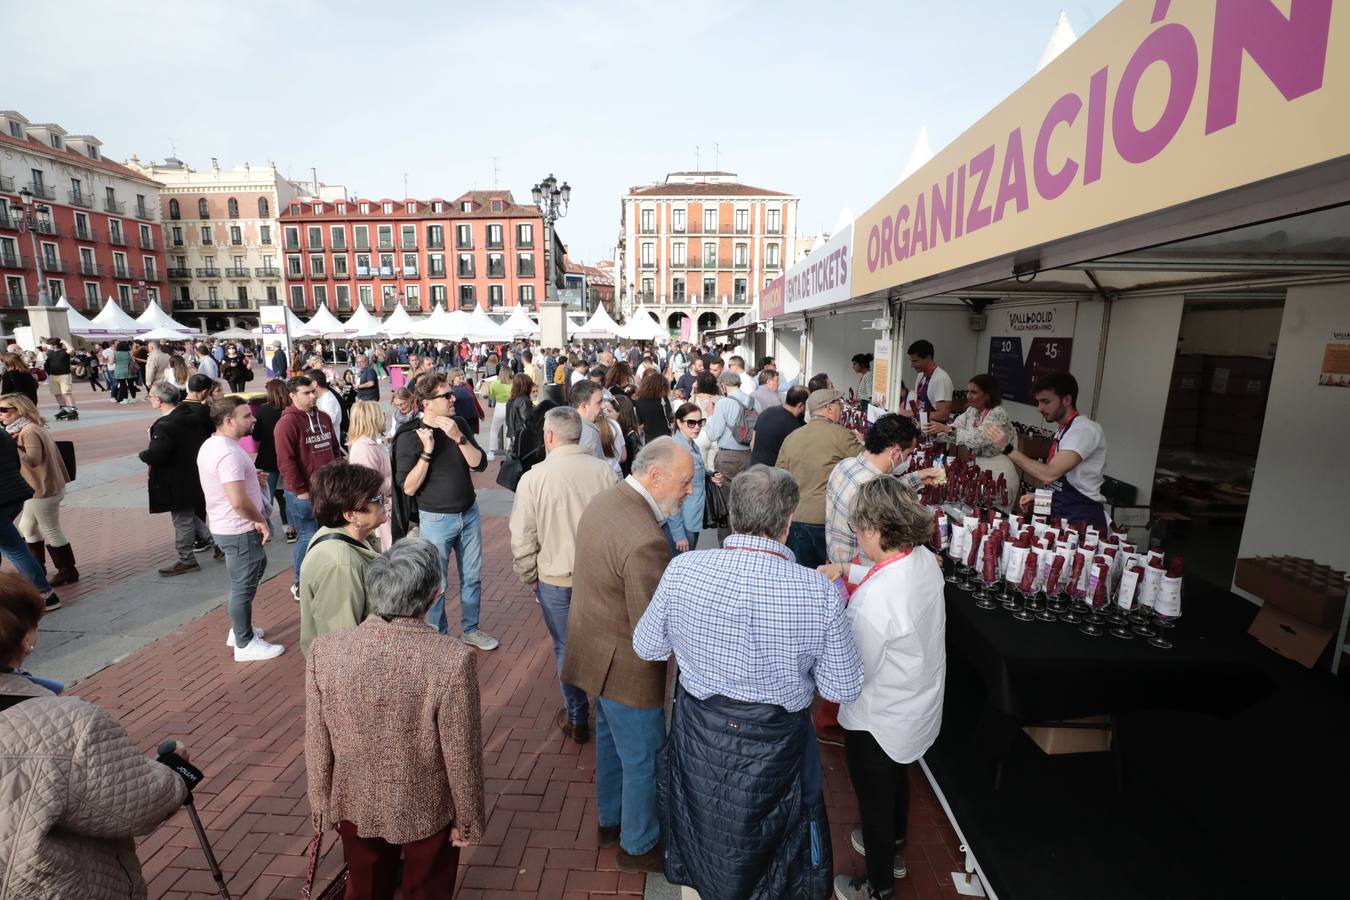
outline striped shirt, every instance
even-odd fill
[[[859,553],[859,546],[848,520],[849,508],[858,489],[865,483],[883,474],[879,469],[868,460],[864,452],[838,463],[830,474],[826,487],[826,525],[827,557],[831,563],[850,564]],[[916,472],[895,476],[918,495],[923,483]],[[869,560],[864,559],[862,564],[871,564]]]

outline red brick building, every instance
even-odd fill
[[[292,200],[280,215],[286,302],[297,312],[310,313],[323,303],[337,313],[352,311],[359,302],[375,314],[386,315],[400,302],[412,313],[429,312],[436,303],[448,309],[480,307],[490,311],[521,305],[533,310],[544,298],[544,228],[539,210],[516,203],[509,191],[470,191],[454,199],[407,200],[350,198],[342,201]]]
[[[27,322],[19,310],[38,301],[40,273],[45,274],[53,301],[64,296],[74,308],[85,313],[99,309],[106,298],[113,297],[131,314],[144,310],[147,301],[160,301],[164,295],[165,264],[158,183],[102,156],[101,142],[93,135],[71,135],[55,123],[31,123],[17,111],[0,110],[0,311],[8,327]],[[13,214],[8,207],[20,203],[20,191],[26,188],[33,196],[34,207],[42,207],[36,217],[36,259],[30,235],[21,231],[22,216]]]

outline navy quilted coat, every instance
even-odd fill
[[[827,819],[822,797],[819,748],[810,736],[809,710],[791,714],[776,706],[740,702],[717,696],[699,701],[680,688],[670,735],[658,757],[657,791],[666,850],[665,873],[670,883],[693,886],[704,900],[817,900],[831,896],[832,862]]]

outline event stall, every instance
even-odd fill
[[[510,315],[501,323],[502,327],[508,330],[513,336],[526,338],[537,337],[541,334],[542,330],[538,323],[531,318],[521,305],[514,306]]]
[[[877,386],[891,406],[909,372],[903,349],[922,337],[961,390],[974,372],[995,376],[1014,422],[1045,431],[1029,389],[1038,374],[1069,369],[1081,384],[1077,406],[1105,429],[1111,516],[1186,563],[1182,612],[1169,650],[972,609],[969,592],[948,593],[949,687],[942,737],[923,763],[987,893],[1001,897],[1272,896],[1338,891],[1338,874],[1316,864],[1344,847],[1345,828],[1318,826],[1312,797],[1346,795],[1344,699],[1322,673],[1339,665],[1347,618],[1343,572],[1350,568],[1350,481],[1337,476],[1350,408],[1350,121],[1350,10],[1331,4],[1171,4],[1126,0],[1021,88],[879,200],[854,222],[845,284],[830,284],[830,263],[812,255],[786,274],[782,304],[764,308],[782,364],[794,342],[808,375],[827,370],[839,388],[853,352],[875,352]],[[1091,716],[1116,753],[1067,756],[1037,748],[1021,728],[1057,731],[1052,719]],[[1318,599],[1291,612],[1303,577]],[[1233,867],[1232,848],[1261,847],[1258,856]],[[1274,580],[1252,574],[1260,566],[1285,573]],[[1258,766],[1278,776],[1252,779]],[[1112,687],[1123,672],[1131,690]]]
[[[105,300],[105,305],[89,324],[99,330],[99,334],[105,334],[109,336],[134,336],[150,329],[131,317],[116,301],[110,297]]]
[[[665,342],[670,340],[670,334],[645,307],[638,306],[633,312],[622,328],[622,337],[631,340]]]
[[[157,302],[149,302],[141,315],[137,317],[136,322],[146,329],[160,329],[173,331],[186,335],[198,336],[202,333],[194,328],[182,324],[173,319]]]
[[[619,337],[622,331],[621,326],[614,322],[603,306],[597,306],[590,318],[568,336],[580,339],[611,339]]]

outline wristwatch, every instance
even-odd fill
[[[466,437],[462,436],[456,440],[457,445],[462,446],[468,442]]]
[[[1004,455],[1010,455],[1015,449],[1014,443],[1010,442],[1002,449],[1001,453]]]

